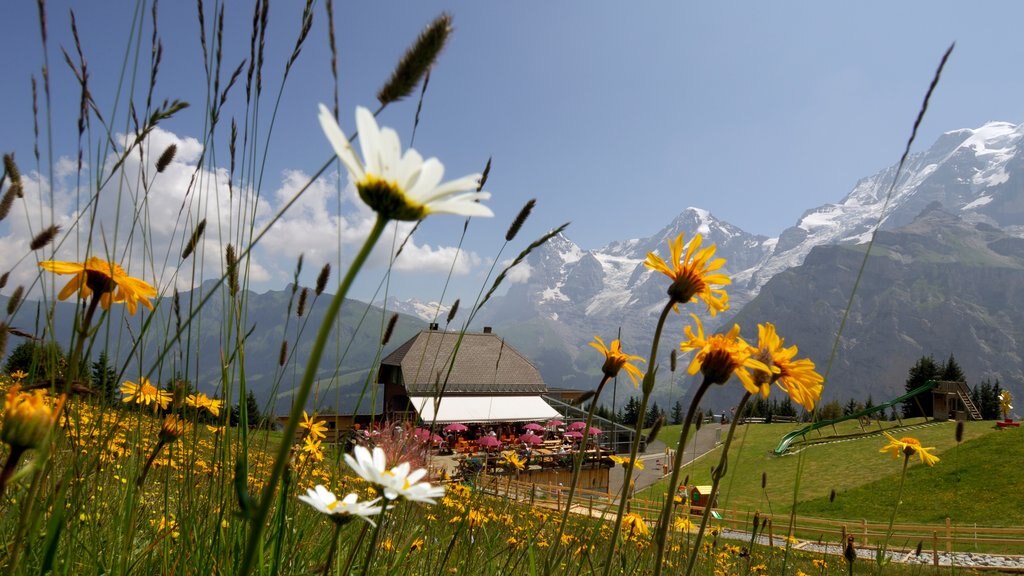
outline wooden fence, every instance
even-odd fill
[[[894,524],[889,546],[891,550],[912,550],[920,544],[930,554],[941,552],[985,552],[1005,554],[1024,554],[1024,527],[993,527],[956,523],[947,517],[943,523],[935,524],[908,523]],[[885,541],[889,523],[863,520],[840,520],[797,516],[792,533],[799,542],[819,542],[839,544],[849,536],[854,536],[857,547],[873,548]],[[568,498],[569,486],[554,486],[516,481],[510,478],[484,475],[478,479],[478,487],[488,493],[539,506],[562,510]],[[617,495],[578,488],[573,503],[573,512],[595,517],[614,518],[618,505]],[[750,532],[755,512],[750,510],[719,508],[715,510],[720,518],[712,521],[712,525],[734,530]],[[760,518],[767,521],[766,527],[760,531],[774,545],[784,545],[789,529],[789,515],[775,516],[761,513]],[[662,502],[634,499],[628,502],[629,511],[640,515],[653,526],[662,511]],[[691,519],[698,526],[701,509],[693,507]]]

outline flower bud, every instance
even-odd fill
[[[165,416],[158,436],[159,440],[164,443],[171,443],[175,441],[184,434],[184,422],[174,414],[169,414]]]
[[[13,448],[26,449],[38,448],[45,441],[54,421],[52,409],[45,402],[45,391],[38,389],[31,392],[20,392],[20,386],[15,385],[7,393],[3,426],[0,432],[0,438]]]

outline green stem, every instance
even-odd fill
[[[297,428],[319,366],[324,350],[339,314],[343,302],[354,280],[388,223],[388,219],[378,214],[374,226],[357,254],[326,311],[316,339],[310,353],[302,380],[294,398],[293,406],[285,427],[277,455],[260,503],[252,519],[252,525],[241,567],[240,574],[248,574],[252,570],[257,552],[261,548],[262,536],[273,499],[273,495],[286,467]]]
[[[709,379],[705,378],[699,386],[689,407],[681,431],[672,472],[666,493],[666,499],[657,528],[656,541],[656,550],[654,576],[660,576],[662,569],[666,543],[675,503],[675,496],[676,486],[679,478],[685,451],[689,428],[694,425],[697,409],[705,393],[710,386]]]
[[[670,298],[660,315],[657,323],[648,360],[648,370],[643,379],[643,391],[636,431],[631,447],[630,455],[624,474],[624,480],[615,522],[609,544],[604,564],[604,576],[608,576],[615,551],[630,488],[630,480],[632,476],[635,460],[637,456],[648,401],[654,386],[658,348],[662,332],[669,313],[673,310],[676,302]]]
[[[0,498],[2,498],[7,485],[16,469],[22,455],[25,451],[25,448],[12,446],[11,450],[0,474]]]
[[[685,575],[689,576],[692,572],[700,546],[717,494],[721,479],[725,475],[729,450],[737,425],[741,418],[743,410],[751,396],[749,390],[743,396],[737,408],[728,433],[722,449],[722,453],[718,467],[714,470],[712,488],[705,505],[700,525],[689,554]]]
[[[77,379],[79,366],[85,342],[89,334],[90,325],[96,310],[100,301],[100,294],[95,291],[82,318],[81,324],[78,329],[78,334],[75,344],[68,366],[68,372],[64,387],[65,392],[70,391],[71,384]]]
[[[327,556],[323,571],[322,572],[324,576],[328,575],[333,564],[334,557],[340,537],[340,533],[342,524],[336,521],[335,526],[335,530]]]
[[[379,537],[384,521],[387,510],[387,502],[385,499],[385,505],[383,506],[376,525],[374,529],[365,559],[363,567],[361,572],[362,576],[366,576],[375,554]]]
[[[584,430],[584,436],[581,442],[581,450],[574,456],[573,471],[569,492],[563,513],[557,536],[554,540],[554,546],[558,549],[561,544],[561,540],[577,487],[583,461],[586,456],[586,444],[595,411],[600,394],[603,388],[610,379],[609,375],[605,375],[599,384],[588,412]]]
[[[897,497],[889,522],[885,540],[879,553],[877,559],[879,570],[879,575],[881,575],[884,568],[888,544],[893,534],[893,528],[897,513],[901,503],[903,489],[910,456],[911,455],[905,453],[898,490]]]
[[[350,575],[352,566],[356,555],[361,544],[365,537],[370,525],[369,523],[364,522],[362,528],[356,541],[350,550],[348,558],[341,574]]]

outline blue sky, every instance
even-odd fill
[[[998,120],[1023,122],[1024,85],[1018,70],[1024,45],[1018,29],[1024,7],[1014,2],[688,3],[534,2],[530,3],[377,1],[336,3],[342,127],[351,133],[355,106],[375,107],[374,94],[417,31],[444,9],[454,16],[455,34],[432,74],[414,146],[426,156],[439,156],[451,178],[478,171],[491,155],[495,161],[488,186],[496,219],[471,221],[454,285],[455,294],[475,294],[511,220],[525,200],[537,197],[538,207],[516,243],[498,258],[503,262],[539,234],[564,221],[573,221],[567,235],[584,248],[596,248],[614,240],[651,235],[691,205],[757,234],[777,235],[809,208],[841,199],[860,178],[897,161],[939,56],[953,40],[958,43],[920,133],[917,150],[927,146],[942,132]],[[67,9],[75,9],[95,100],[117,133],[125,133],[127,88],[115,92],[127,50],[129,80],[138,45],[134,100],[141,109],[148,74],[149,4],[142,8],[143,36],[137,45],[129,38],[136,3],[58,2],[47,2],[52,93],[52,173],[64,195],[53,215],[74,211],[75,181],[72,160],[77,153],[76,117],[79,94],[59,47],[74,55]],[[267,154],[261,190],[260,223],[331,154],[316,122],[316,104],[333,100],[324,2],[317,2],[313,29],[286,85]],[[169,142],[182,142],[178,178],[167,177],[150,194],[155,225],[176,218],[183,188],[195,165],[204,128],[206,86],[194,3],[163,1],[159,6],[159,33],[165,49],[156,98],[180,98],[193,104],[153,137],[154,156]],[[256,253],[255,287],[279,287],[289,280],[298,251],[307,254],[307,284],[323,261],[336,262],[340,237],[343,263],[355,250],[366,216],[353,201],[337,212],[336,193],[345,183],[334,175],[323,180]],[[5,90],[0,91],[0,151],[14,151],[24,172],[34,171],[30,76],[38,77],[43,61],[35,2],[20,0],[4,5]],[[463,226],[460,218],[440,216],[426,220],[390,288],[397,296],[437,299]],[[300,23],[301,2],[276,2],[271,5],[262,113],[267,119]],[[248,1],[225,3],[224,77],[247,56],[252,4]],[[10,267],[25,254],[22,221],[46,223],[50,208],[37,203],[0,223],[0,265]],[[211,184],[207,204],[188,203],[183,219],[151,234],[155,245],[175,246],[197,217],[231,207],[225,191]],[[243,88],[235,86],[205,165],[212,175],[227,167],[228,117],[244,122]],[[175,258],[149,257],[136,249],[131,272],[183,285],[189,278],[171,278]],[[396,128],[408,146],[416,103],[414,98],[383,111],[379,123]],[[356,290],[364,298],[376,287],[386,254],[381,253]],[[208,274],[229,231],[222,227],[219,241],[208,232]],[[40,183],[51,177],[45,144]],[[116,218],[110,203],[105,232],[110,237]],[[87,165],[98,167],[103,152],[86,155]],[[213,21],[214,1],[206,0],[208,29]],[[90,150],[102,139],[95,120]],[[31,266],[21,265],[21,278],[29,278]],[[59,257],[74,257],[72,242]]]

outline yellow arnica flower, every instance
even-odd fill
[[[889,443],[879,451],[883,453],[891,452],[894,458],[899,458],[902,454],[905,458],[909,458],[915,454],[919,456],[920,460],[927,465],[931,466],[940,460],[937,456],[932,455],[929,451],[934,450],[934,447],[925,448],[921,445],[920,441],[912,437],[904,437],[898,440],[894,437],[887,433],[883,433],[889,439]]]
[[[10,374],[11,378],[12,378],[19,382],[24,379],[29,375],[22,370],[17,370]]]
[[[54,412],[46,401],[46,391],[38,389],[30,392],[22,392],[20,386],[16,384],[9,389],[6,396],[4,418],[0,438],[12,447],[21,450],[38,448],[45,440],[55,421]]]
[[[759,340],[756,358],[772,369],[770,375],[761,371],[755,375],[755,382],[764,398],[769,394],[769,384],[773,382],[783,390],[796,402],[810,412],[821,398],[824,378],[816,372],[814,363],[809,359],[794,359],[798,351],[797,346],[783,347],[783,340],[770,322],[758,326]]]
[[[627,457],[618,456],[619,455],[609,455],[609,457],[612,461],[625,467],[626,467],[630,459]],[[638,459],[634,461],[634,468],[637,470],[644,470],[644,463]]]
[[[206,409],[214,416],[219,416],[219,411],[222,404],[222,400],[214,399],[209,398],[205,393],[198,393],[196,394],[191,394],[186,397],[186,405],[192,407],[199,409]]]
[[[695,374],[699,370],[704,374],[706,382],[713,384],[724,384],[734,373],[751,394],[757,394],[760,390],[749,370],[755,370],[770,374],[771,369],[753,356],[758,351],[739,337],[740,328],[737,324],[726,334],[714,334],[709,337],[705,336],[702,324],[696,315],[691,315],[695,322],[697,329],[696,335],[690,325],[684,329],[687,339],[680,343],[681,352],[697,351],[688,368],[688,374]]]
[[[522,471],[525,467],[525,459],[522,459],[516,452],[512,451],[506,451],[501,454],[505,462],[506,462],[518,470]]]
[[[356,122],[363,158],[359,158],[327,107],[321,104],[319,115],[320,124],[340,160],[346,167],[361,199],[382,217],[387,219],[410,221],[420,220],[433,213],[491,217],[493,212],[478,201],[489,199],[490,193],[477,191],[482,174],[473,174],[443,184],[444,166],[437,158],[424,159],[415,150],[409,149],[403,155],[398,134],[392,129],[379,127],[372,113],[367,108],[357,107]]]
[[[173,414],[167,414],[163,420],[159,434],[160,441],[166,443],[171,443],[175,441],[183,435],[185,431],[185,422]]]
[[[622,520],[624,537],[627,539],[634,539],[642,536],[646,536],[649,532],[649,528],[644,520],[639,514],[633,513],[628,513],[624,515]]]
[[[649,269],[663,273],[673,280],[667,292],[673,303],[687,303],[696,297],[701,299],[707,304],[709,313],[713,316],[720,312],[728,309],[728,296],[725,290],[712,287],[731,284],[731,280],[726,274],[713,273],[725,264],[725,258],[712,259],[716,250],[714,244],[701,249],[702,238],[700,234],[695,235],[683,251],[683,233],[669,241],[670,255],[668,263],[654,252],[649,252],[644,264]]]
[[[145,377],[141,377],[139,383],[129,381],[125,381],[120,388],[121,392],[125,395],[122,402],[148,405],[155,403],[162,409],[166,410],[172,399],[172,394],[164,390],[161,390],[152,385],[149,379]]]
[[[315,413],[313,417],[310,417],[306,411],[303,411],[303,421],[299,423],[299,426],[308,430],[309,436],[315,439],[322,439],[326,438],[327,425],[322,421],[314,421]]]
[[[102,308],[107,311],[111,303],[125,303],[130,314],[134,315],[140,302],[149,309],[153,311],[153,305],[149,299],[156,296],[157,292],[153,286],[142,280],[131,277],[118,265],[94,256],[87,259],[84,263],[57,261],[45,261],[38,263],[41,268],[59,274],[75,274],[74,278],[65,285],[58,295],[59,300],[65,300],[77,291],[84,298],[88,298],[94,293],[98,294]]]
[[[635,387],[639,387],[639,379],[643,379],[644,373],[630,362],[646,362],[641,356],[635,356],[623,353],[621,349],[621,345],[619,340],[613,340],[610,347],[606,347],[604,342],[599,336],[595,336],[595,341],[588,344],[606,356],[602,369],[604,375],[612,379],[618,374],[620,370],[624,369],[631,379]]]

